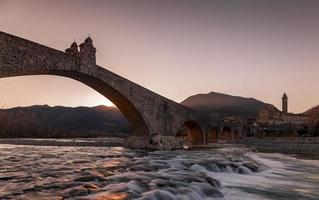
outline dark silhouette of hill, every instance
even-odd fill
[[[54,137],[86,137],[109,136],[126,136],[129,131],[129,126],[126,119],[116,107],[99,106],[93,107],[76,107],[74,108],[58,106],[52,107],[45,105],[41,106],[19,107],[8,109],[0,109],[0,137]]]
[[[312,108],[308,110],[303,113],[304,114],[311,117],[319,118],[319,105],[318,105],[314,107],[312,107]]]
[[[267,106],[274,106],[252,98],[248,98],[236,96],[233,96],[225,94],[213,92],[211,92],[207,94],[199,94],[191,96],[184,100],[181,104],[192,108],[195,110],[217,117],[238,116],[248,118],[253,118],[257,116],[259,111]]]

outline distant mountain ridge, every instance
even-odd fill
[[[252,118],[257,117],[259,111],[267,106],[273,106],[277,110],[273,105],[262,102],[253,98],[247,98],[238,96],[234,96],[215,92],[211,92],[207,94],[199,94],[191,96],[184,100],[181,104],[189,107],[212,116],[218,117],[237,116],[248,118]]]
[[[116,107],[99,106],[93,107],[75,107],[75,108],[59,106],[52,107],[45,105],[35,105],[37,106],[23,107],[19,107],[7,109],[0,109],[0,137],[79,137],[102,136],[123,136],[121,134],[127,134],[129,127],[127,120]]]

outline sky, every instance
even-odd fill
[[[0,30],[64,51],[75,39],[79,44],[90,34],[97,49],[97,64],[174,101],[179,102],[192,95],[200,93],[217,92],[247,97],[253,97],[281,108],[281,96],[285,91],[289,97],[289,112],[302,112],[319,104],[319,1],[312,0],[163,0],[27,0],[0,0]],[[109,101],[89,87],[73,80],[55,76],[27,76],[20,77],[0,79],[0,106],[5,108],[38,104],[77,106],[112,105]]]

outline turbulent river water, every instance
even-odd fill
[[[193,200],[208,199],[253,200],[266,199],[304,199],[319,200],[319,159],[307,159],[281,154],[274,154],[254,153],[242,148],[232,148],[228,147],[215,149],[164,151],[149,151],[128,149],[121,147],[64,147],[7,145],[0,144],[0,199],[109,199],[161,199],[165,200],[178,199]]]

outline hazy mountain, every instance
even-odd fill
[[[186,99],[181,103],[186,106],[190,107],[198,111],[206,113],[212,116],[220,117],[233,116],[239,116],[248,118],[257,116],[259,111],[269,105],[261,101],[257,100],[253,98],[248,98],[236,96],[233,96],[225,94],[213,92],[206,94],[199,94],[191,96]]]
[[[52,107],[46,105],[42,106],[19,107],[8,109],[0,109],[0,137],[77,137],[104,136],[111,136],[121,134],[127,134],[128,130],[128,123],[125,118],[116,107],[99,106],[95,107],[78,107],[74,108],[58,106]]]
[[[76,107],[74,108],[58,106],[54,107],[45,105],[41,106],[19,107],[8,109],[0,109],[0,137],[85,137],[108,136],[127,136],[130,131],[128,123],[125,118],[116,107],[99,106],[95,107]],[[259,110],[268,105],[270,105],[255,99],[228,95],[219,93],[212,92],[208,94],[200,94],[191,96],[181,103],[201,112],[218,117],[232,116],[257,117]],[[307,111],[307,113],[319,113],[319,107]]]

